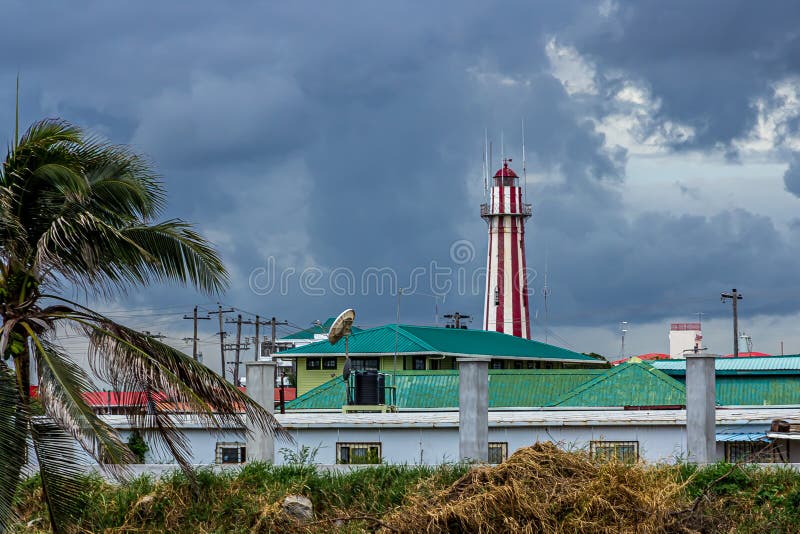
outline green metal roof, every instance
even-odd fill
[[[731,374],[800,374],[800,355],[788,355],[784,356],[721,358],[715,358],[716,375]],[[686,361],[681,359],[674,359],[670,360],[661,360],[650,362],[654,367],[668,374],[675,376],[685,375],[686,369]]]
[[[639,362],[627,362],[614,367],[590,381],[579,386],[559,400],[552,406],[589,407],[630,406],[656,406],[685,405],[686,401],[685,386],[675,379],[645,363]]]
[[[604,369],[568,369],[562,370],[489,370],[489,405],[494,408],[513,407],[540,407],[549,405],[578,386],[604,373]],[[397,371],[397,406],[401,409],[419,409],[458,408],[458,371],[453,370],[431,371],[405,371]],[[340,378],[335,378],[308,392],[287,404],[287,409],[340,409],[346,398],[345,382]]]
[[[767,374],[755,375],[728,375],[716,376],[716,388],[717,404],[724,406],[775,406],[800,405],[800,376],[792,374],[788,375]],[[676,375],[675,378],[681,382],[685,379],[685,375]]]
[[[608,369],[523,370],[489,370],[489,404],[491,408],[556,407],[660,406],[685,404],[685,387],[679,377],[673,378],[644,362],[630,362]],[[723,406],[800,405],[800,376],[744,376],[729,375],[716,377],[717,403]],[[401,409],[429,409],[456,408],[458,404],[458,371],[405,371],[397,371],[397,406]],[[335,378],[288,403],[287,409],[339,409],[345,403],[345,385],[341,378]]]
[[[596,363],[600,366],[606,364],[592,357],[548,344],[491,331],[454,329],[434,327],[401,325],[391,324],[354,333],[349,339],[349,352],[350,356],[367,355],[393,355],[396,349],[398,354],[421,354],[444,355],[458,357],[520,358],[581,363]],[[325,340],[281,352],[281,357],[313,356],[322,355],[345,355],[345,340],[343,339],[333,345]]]
[[[280,338],[282,340],[303,340],[314,339],[315,334],[327,334],[335,319],[334,317],[329,317],[327,320],[320,324],[316,324],[308,328]],[[363,330],[353,325],[351,329],[354,333]]]

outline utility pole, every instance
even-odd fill
[[[246,325],[255,325],[255,336],[254,341],[255,345],[254,350],[254,361],[259,361],[260,351],[261,353],[260,328],[261,325],[270,325],[273,321],[262,321],[259,315],[256,315],[254,321],[246,320],[241,322],[241,324]],[[281,324],[289,324],[286,322],[282,322]],[[273,330],[273,337],[274,335],[274,328]]]
[[[452,320],[452,322],[446,325],[446,328],[462,329],[461,322],[462,319],[471,319],[471,316],[467,315],[463,315],[458,312],[451,314],[447,314],[443,315],[444,318]]]
[[[198,317],[198,306],[194,306],[193,312],[193,316],[184,315],[183,319],[193,319],[193,353],[192,351],[193,358],[196,362],[198,359],[198,320],[210,320],[210,316],[202,317]],[[184,341],[188,340],[184,337]]]
[[[226,344],[225,347],[228,350],[235,350],[235,358],[232,373],[234,384],[238,387],[239,382],[240,350],[249,350],[249,344],[241,342],[241,328],[242,324],[250,324],[250,322],[243,321],[240,313],[235,320],[227,320],[226,323],[232,324],[236,324],[236,342],[232,344]]]
[[[226,363],[225,356],[225,345],[224,341],[225,335],[223,324],[223,314],[230,313],[234,311],[233,307],[224,311],[220,304],[218,307],[218,311],[214,312],[208,312],[209,315],[217,314],[219,319],[220,352],[221,358],[221,371],[220,373],[223,378],[225,378],[225,367]]]
[[[271,326],[271,352],[270,356],[274,355],[276,351],[276,334],[277,336],[276,327],[279,325],[288,325],[287,321],[278,322],[275,317],[272,317],[269,323]]]
[[[233,372],[233,377],[234,385],[237,386],[239,385],[239,372],[241,340],[241,335],[242,317],[240,313],[237,316],[236,343],[235,356],[235,362]]]
[[[725,303],[727,299],[732,299],[733,319],[733,328],[734,350],[733,356],[738,359],[739,355],[739,346],[738,323],[738,300],[742,300],[742,296],[735,287],[730,293],[721,293],[721,302]]]
[[[258,361],[259,357],[261,344],[260,337],[260,319],[259,315],[256,315],[255,320],[255,332],[254,355],[254,361]]]

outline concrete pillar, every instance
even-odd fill
[[[247,392],[250,397],[269,412],[274,414],[274,396],[276,363],[272,361],[246,362],[246,380]],[[258,429],[250,427],[251,434],[247,436],[247,460],[273,463],[275,446],[273,436],[264,433]]]
[[[469,460],[487,462],[488,458],[488,369],[489,359],[471,358],[459,358],[459,444],[460,460],[465,461]]]
[[[686,357],[686,392],[687,418],[686,422],[688,454],[688,461],[700,464],[706,464],[716,462],[716,442],[715,419],[716,402],[715,379],[715,355],[689,353]]]

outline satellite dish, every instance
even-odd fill
[[[347,309],[338,316],[329,329],[328,340],[331,345],[335,344],[343,337],[348,337],[351,333],[352,326],[355,317],[355,313],[353,309]]]
[[[342,378],[347,383],[351,373],[351,363],[349,359],[349,337],[352,332],[352,325],[355,317],[355,313],[353,309],[347,309],[340,314],[331,325],[328,335],[328,340],[331,345],[336,344],[343,336],[345,339],[345,361]],[[349,388],[348,390],[348,400],[349,398]]]

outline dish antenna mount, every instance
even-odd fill
[[[351,365],[349,358],[349,337],[352,332],[352,327],[355,317],[355,311],[352,309],[345,309],[335,320],[329,329],[328,340],[331,345],[334,345],[344,337],[345,341],[345,356],[346,358],[343,371],[343,380],[347,381],[349,378]]]

